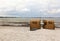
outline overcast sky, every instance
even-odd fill
[[[47,17],[45,16],[54,17],[59,17],[60,15],[60,0],[0,0],[0,16],[10,16],[23,17]]]

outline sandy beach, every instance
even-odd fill
[[[30,31],[30,28],[28,27],[18,27],[6,26],[0,26],[0,41],[60,41],[60,28],[56,28],[55,30],[41,29],[34,31]]]

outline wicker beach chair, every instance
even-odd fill
[[[43,27],[45,29],[55,29],[55,25],[53,20],[43,20],[43,24],[44,22]]]
[[[41,21],[42,20],[33,19],[31,20],[30,21],[30,30],[34,30],[42,28],[41,27],[41,23],[40,25]]]

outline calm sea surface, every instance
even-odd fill
[[[20,22],[25,22],[23,21],[28,22],[32,19],[36,19],[47,20],[54,20],[56,22],[60,22],[60,17],[48,17],[36,18],[27,18],[29,17],[25,18],[21,18],[17,17],[19,18],[0,18],[0,21],[10,21],[15,22],[13,21],[17,22],[15,21]]]
[[[36,18],[38,17],[33,18],[29,17],[31,18],[27,17],[24,18],[18,17],[14,18],[0,18],[0,23],[3,22],[30,22],[31,19],[35,19],[46,20],[54,20],[57,27],[58,25],[60,28],[60,17],[42,17],[38,18],[40,17]]]

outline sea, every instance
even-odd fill
[[[56,25],[56,26],[60,27],[60,17],[0,17],[0,23],[6,22],[4,23],[11,22],[30,22],[31,19],[40,19],[41,21],[46,20],[54,20],[54,21]]]

